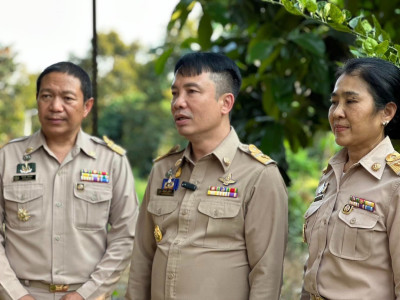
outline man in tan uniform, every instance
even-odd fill
[[[37,100],[41,130],[30,136],[11,141],[0,150],[0,180],[1,185],[0,204],[0,299],[46,300],[108,299],[121,273],[127,266],[132,250],[137,209],[137,201],[131,169],[123,150],[108,140],[104,141],[81,131],[81,123],[91,110],[94,100],[91,95],[91,83],[86,71],[71,63],[62,62],[53,65],[44,70],[37,80]]]
[[[189,144],[184,151],[178,152],[174,150],[157,160],[152,170],[139,215],[137,230],[126,299],[155,300],[178,299],[182,300],[227,299],[232,300],[279,299],[282,280],[282,268],[287,236],[287,191],[276,164],[253,145],[245,145],[240,142],[234,129],[230,126],[229,115],[240,88],[241,80],[240,72],[234,62],[225,56],[213,53],[192,53],[181,58],[175,67],[175,77],[172,87],[171,111],[179,134],[188,139]]]

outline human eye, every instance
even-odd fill
[[[53,96],[49,93],[44,93],[40,94],[40,99],[46,101],[50,100],[52,97]]]

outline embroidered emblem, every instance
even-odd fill
[[[116,144],[110,139],[106,136],[103,136],[103,140],[106,142],[107,146],[115,152],[121,155],[125,155],[127,151],[120,146]]]

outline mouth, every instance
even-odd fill
[[[337,132],[342,132],[350,128],[348,127],[350,126],[338,125],[334,125],[334,131]]]
[[[176,123],[180,123],[184,122],[191,119],[190,118],[190,117],[184,114],[176,114],[174,117],[174,119]]]

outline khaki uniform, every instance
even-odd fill
[[[29,137],[14,141],[4,146],[0,151],[0,170],[1,182],[0,205],[0,223],[5,225],[5,233],[1,226],[0,245],[0,284],[12,299],[18,299],[29,292],[36,290],[41,284],[70,284],[86,299],[92,299],[111,293],[113,287],[128,264],[132,249],[137,211],[137,201],[134,189],[134,181],[127,158],[111,150],[102,140],[88,135],[80,131],[75,145],[61,164],[57,160],[47,146],[44,136],[39,132]],[[103,182],[95,182],[95,179],[82,180],[81,175],[82,168],[88,173],[95,170],[109,173],[102,177]],[[59,299],[64,293],[56,293],[55,299]],[[46,285],[43,285],[42,293],[46,293]],[[36,296],[38,300],[43,298]]]
[[[249,147],[255,152],[252,157],[248,146],[240,143],[235,132],[232,128],[230,134],[212,153],[193,163],[190,157],[190,145],[182,152],[171,154],[156,162],[151,173],[138,221],[137,234],[132,259],[127,295],[127,299],[158,300],[177,299],[182,300],[227,299],[234,300],[261,299],[278,300],[282,281],[282,267],[287,237],[287,192],[283,181],[275,163],[253,146]],[[173,195],[168,195],[161,188],[172,172],[174,180],[179,180]],[[211,187],[230,188],[228,193],[236,193],[236,198],[234,194],[207,195]]]
[[[343,175],[342,171],[347,158],[346,148],[342,150],[330,160],[328,168],[321,178],[315,201],[311,205],[305,215],[305,238],[308,244],[309,256],[306,266],[304,281],[304,290],[313,295],[319,295],[327,299],[338,299],[355,300],[398,299],[400,295],[400,238],[399,234],[400,222],[400,178],[397,174],[400,170],[398,166],[393,169],[388,164],[399,164],[400,156],[391,155],[394,151],[389,138],[385,138],[380,144]],[[365,208],[349,205],[350,201],[354,204],[369,204]],[[305,292],[302,299],[309,299],[309,295]]]

